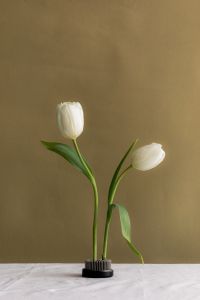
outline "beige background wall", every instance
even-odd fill
[[[140,137],[140,146],[153,141],[162,143],[167,153],[165,162],[158,168],[145,173],[133,172],[124,180],[117,195],[116,201],[124,204],[129,211],[133,225],[133,239],[144,255],[145,262],[200,262],[200,141],[199,137],[200,113],[200,20],[199,16],[200,4],[199,0],[150,0],[23,0],[0,0],[0,90],[1,108],[0,113],[1,131],[0,214],[0,262],[26,261],[79,262],[91,256],[91,226],[93,205],[91,188],[86,179],[61,158],[45,150],[40,144],[41,139],[66,142],[60,135],[56,125],[55,110],[57,103],[71,99],[78,100],[82,103],[85,113],[85,130],[79,141],[81,149],[95,170],[100,189],[99,246],[101,246],[108,183],[115,167],[124,152],[134,137]],[[116,262],[137,262],[121,237],[118,216],[115,212],[111,230],[109,248],[109,256]]]

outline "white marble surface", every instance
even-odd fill
[[[81,264],[0,264],[0,299],[18,300],[29,299],[33,300],[38,299],[44,300],[48,299],[83,300],[87,299],[104,300],[108,299],[117,300],[171,300],[196,300],[200,299],[200,264],[173,264],[169,265],[159,264],[148,264],[144,265],[134,264],[113,264],[114,273],[114,277],[106,279],[89,279],[80,277],[82,266]]]

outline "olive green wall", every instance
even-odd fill
[[[85,129],[78,141],[82,151],[94,168],[100,191],[99,238],[99,248],[101,251],[106,199],[109,180],[117,163],[134,138],[139,137],[141,145],[153,142],[161,142],[167,154],[164,163],[154,170],[147,172],[131,172],[121,184],[115,202],[123,203],[130,213],[133,225],[132,237],[134,241],[142,252],[146,261],[151,263],[200,262],[200,141],[199,137],[200,113],[200,20],[199,16],[200,2],[196,0],[136,0],[9,0],[0,0],[0,34],[1,38],[0,55],[1,144],[0,201],[0,262],[20,262],[24,261],[43,262],[80,262],[91,256],[91,232],[93,203],[91,187],[85,178],[61,158],[43,148],[39,141],[42,139],[65,142],[57,129],[55,111],[58,102],[70,100],[78,100],[82,103],[85,114]],[[115,212],[110,232],[109,255],[114,262],[138,262],[121,238],[118,214]]]

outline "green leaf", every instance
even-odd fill
[[[71,147],[69,145],[55,142],[51,142],[41,141],[42,144],[49,150],[54,152],[58,154],[68,161],[68,162],[74,166],[79,170],[91,181],[91,179],[90,175],[88,171],[82,163],[79,158],[75,150]]]
[[[108,196],[108,202],[110,198],[115,187],[115,186],[117,179],[118,175],[123,164],[128,155],[133,148],[136,144],[138,140],[137,138],[131,145],[121,160],[118,166],[115,171],[114,175],[113,175],[109,189]]]
[[[139,251],[131,241],[131,227],[130,218],[128,212],[124,206],[117,204],[112,204],[111,207],[111,209],[116,208],[118,208],[120,218],[121,228],[122,235],[123,237],[126,241],[131,250],[141,259],[141,260],[143,264],[143,259],[142,255]]]

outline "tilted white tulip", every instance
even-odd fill
[[[153,143],[152,144],[141,147],[133,151],[132,158],[132,166],[136,169],[143,171],[146,171],[151,169],[157,166],[164,160],[165,156],[165,152],[162,148],[162,146],[161,144]]]
[[[80,103],[78,102],[66,102],[58,104],[57,109],[57,120],[58,126],[62,135],[67,138],[75,140],[82,133],[84,126],[84,116],[82,107]]]

